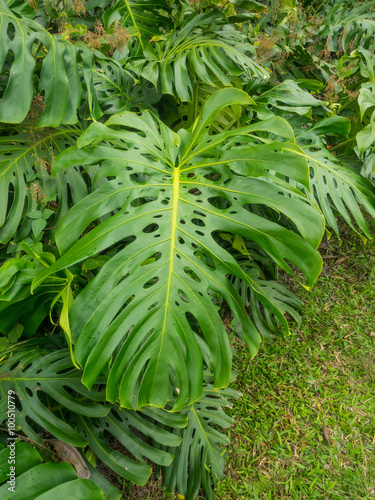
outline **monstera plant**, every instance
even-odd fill
[[[223,446],[229,444],[224,430],[233,422],[224,410],[239,394],[229,387],[233,376],[232,361],[237,338],[255,357],[263,337],[289,331],[288,317],[300,322],[301,301],[277,279],[281,270],[308,289],[315,283],[323,265],[317,248],[330,227],[339,237],[338,214],[364,239],[370,237],[364,213],[375,216],[375,194],[371,183],[373,97],[371,65],[374,61],[367,44],[372,32],[372,12],[325,6],[320,36],[330,52],[343,40],[343,51],[355,39],[356,51],[347,55],[362,87],[346,101],[337,88],[342,114],[321,94],[329,65],[314,60],[317,80],[295,77],[294,59],[284,81],[274,81],[273,67],[259,58],[259,40],[269,28],[270,15],[283,30],[294,12],[262,2],[237,0],[222,2],[88,0],[38,1],[0,0],[0,334],[1,420],[5,426],[8,393],[15,394],[17,445],[22,461],[18,478],[25,486],[25,498],[48,498],[74,490],[77,498],[119,499],[122,493],[103,477],[104,469],[140,486],[146,483],[152,471],[161,472],[166,487],[191,500],[202,490],[213,500],[213,486],[224,470]],[[50,462],[55,444],[72,452],[84,470]],[[352,125],[345,110],[359,107],[361,123]],[[223,311],[232,317],[230,333],[222,321]],[[0,472],[4,475],[6,449],[0,452]],[[289,54],[306,49],[300,36],[300,47],[290,47]],[[342,40],[342,25],[349,23],[349,34]]]

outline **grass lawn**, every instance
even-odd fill
[[[344,241],[341,247],[336,239],[323,243],[321,249],[325,265],[322,275],[311,292],[301,292],[305,303],[302,323],[299,328],[292,324],[290,336],[264,340],[258,355],[251,361],[245,348],[240,348],[234,367],[239,373],[235,385],[244,396],[234,403],[232,414],[236,424],[230,429],[231,446],[227,453],[227,476],[216,488],[216,500],[285,499],[375,499],[375,244],[371,242],[364,246],[360,238],[347,229],[342,236]],[[163,494],[156,483],[151,489],[133,489],[126,498],[170,499],[176,497]]]
[[[325,264],[323,274],[311,292],[302,293],[305,304],[301,328],[292,325],[290,337],[265,340],[258,355],[251,362],[244,348],[236,362],[236,368],[239,373],[235,386],[244,396],[235,402],[233,413],[235,424],[231,431],[231,448],[227,455],[228,475],[216,490],[217,500],[248,499],[371,499],[375,498],[375,252],[375,243],[365,245],[348,230],[343,236],[344,241],[341,248],[336,240],[324,243],[321,249]]]

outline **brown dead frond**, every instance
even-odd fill
[[[38,5],[36,0],[27,0],[29,5],[36,11],[37,11]]]
[[[122,50],[126,45],[130,37],[128,30],[122,27],[119,23],[115,23],[112,33],[106,33],[103,24],[99,21],[97,21],[94,27],[94,31],[87,31],[83,38],[83,40],[90,48],[95,49],[100,49],[102,45],[109,45],[109,48],[107,52],[108,55],[112,55],[115,49]]]
[[[42,158],[36,157],[35,163],[36,167],[40,166],[41,169],[49,174],[51,174],[51,166],[47,159],[44,157]]]
[[[85,14],[85,4],[83,0],[73,0],[72,6],[72,10],[79,16],[84,16]]]
[[[37,203],[40,201],[43,205],[45,202],[45,195],[41,187],[41,186],[38,185],[34,183],[31,183],[31,185],[28,189],[31,193],[34,201]]]
[[[32,123],[30,124],[35,124],[39,119],[42,114],[45,110],[46,109],[46,105],[44,99],[45,98],[41,95],[39,94],[33,97],[31,107],[27,117],[27,120]]]
[[[115,49],[123,50],[127,44],[129,39],[130,39],[130,35],[127,29],[123,28],[120,24],[116,23],[114,29],[112,33],[106,35],[106,41],[110,46],[108,53],[108,55],[112,55]]]

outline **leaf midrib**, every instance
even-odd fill
[[[170,255],[169,260],[168,283],[168,287],[166,296],[164,317],[163,322],[163,326],[160,334],[161,338],[159,353],[155,369],[155,373],[157,372],[165,339],[166,327],[168,315],[170,298],[172,277],[174,274],[174,259],[176,251],[176,242],[177,220],[179,204],[180,172],[178,165],[174,171],[172,194],[172,216],[171,239]],[[154,377],[153,383],[149,394],[153,394],[156,378]]]

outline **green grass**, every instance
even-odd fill
[[[227,462],[226,478],[216,487],[215,500],[333,499],[367,500],[375,498],[375,256],[375,243],[365,244],[348,229],[343,236],[344,242],[340,248],[337,240],[322,243],[321,250],[325,265],[323,273],[311,292],[295,290],[305,303],[300,328],[292,324],[290,336],[264,340],[258,355],[251,361],[245,347],[239,347],[235,365],[238,375],[234,385],[244,395],[234,403],[232,414],[235,422],[230,431],[231,444],[226,454]],[[165,500],[177,497],[161,492],[159,480],[141,495],[138,488],[130,498],[141,498]],[[291,279],[287,286],[294,287]]]
[[[235,363],[239,373],[235,386],[244,396],[236,401],[232,413],[235,423],[230,433],[231,447],[227,455],[227,476],[216,489],[217,500],[242,499],[371,499],[375,498],[375,271],[374,244],[364,244],[349,232],[343,237],[348,239],[340,248],[336,240],[322,246],[326,274],[320,277],[312,292],[302,293],[305,304],[301,328],[292,325],[290,337],[265,340],[257,357],[250,361],[244,348]]]

